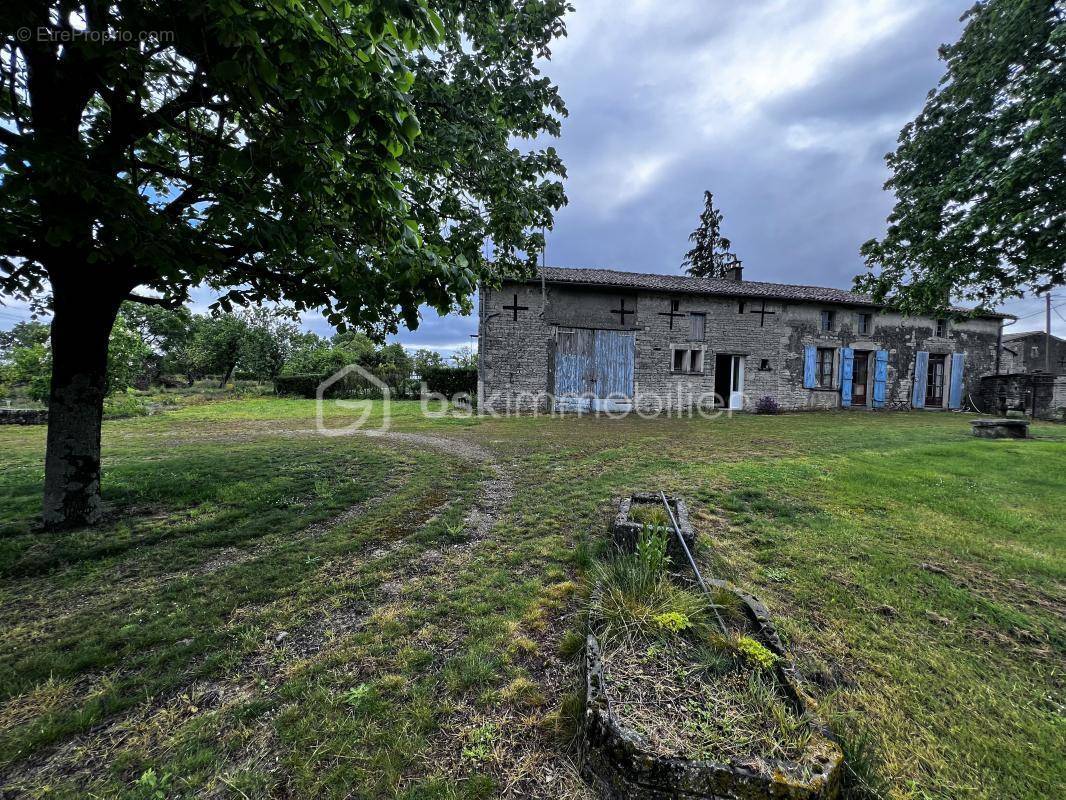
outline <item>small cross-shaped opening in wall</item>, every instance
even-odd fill
[[[619,309],[614,309],[610,310],[610,313],[619,315],[620,324],[624,326],[626,325],[626,315],[635,315],[635,309],[627,309],[625,306],[625,299],[624,297],[620,299],[620,305]]]
[[[760,309],[751,308],[750,313],[756,313],[760,314],[760,327],[765,326],[765,315],[773,315],[777,312],[767,310],[766,301],[762,300]]]
[[[675,317],[682,317],[686,315],[679,312],[680,301],[675,299],[670,301],[669,310],[666,312],[659,312],[659,316],[665,316],[669,318],[669,327],[672,331]]]
[[[518,312],[521,310],[528,310],[528,306],[518,305],[518,296],[516,292],[513,296],[513,304],[509,306],[505,304],[502,309],[513,311],[513,320],[517,322],[518,316]]]

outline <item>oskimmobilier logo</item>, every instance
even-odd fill
[[[377,377],[357,364],[349,364],[339,370],[318,385],[316,392],[316,428],[318,433],[327,436],[340,436],[349,435],[357,431],[363,431],[373,434],[387,431],[391,422],[391,393],[389,387]],[[359,388],[371,392],[380,391],[380,400],[376,397],[363,399],[333,398],[329,400],[335,408],[347,411],[358,410],[359,414],[355,420],[339,427],[327,426],[325,416],[326,394],[332,387],[341,382],[350,383],[353,375],[361,379]],[[372,417],[374,423],[380,422],[373,413],[379,405],[381,409],[380,424],[371,425]]]

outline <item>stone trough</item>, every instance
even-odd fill
[[[972,434],[978,438],[1000,439],[1005,438],[1024,439],[1028,438],[1029,423],[1028,419],[1008,418],[998,418],[994,419],[977,419],[971,420]]]
[[[615,545],[621,550],[627,552],[634,550],[643,528],[642,523],[630,519],[633,506],[646,504],[662,509],[662,501],[659,495],[654,493],[637,493],[620,500],[618,511],[610,526],[610,532]],[[666,496],[687,546],[692,550],[695,544],[695,536],[690,520],[687,506],[681,498],[673,496]],[[675,535],[671,532],[668,541],[668,552],[674,563],[681,564],[685,563],[685,557]]]
[[[705,579],[706,585],[733,593],[739,598],[750,634],[778,656],[773,675],[796,712],[808,725],[812,734],[802,763],[767,759],[738,759],[720,762],[659,755],[643,735],[625,726],[612,711],[612,689],[605,675],[600,644],[594,630],[587,638],[584,665],[584,715],[580,743],[581,769],[583,775],[602,797],[623,800],[665,800],[671,798],[718,800],[770,800],[777,797],[792,800],[833,800],[839,797],[842,778],[843,755],[839,745],[814,710],[815,704],[803,687],[802,678],[789,658],[763,604],[727,581]],[[639,536],[640,525],[629,520],[629,510],[634,502],[661,502],[657,495],[647,494],[623,500],[610,531],[621,549],[631,550]],[[669,497],[682,533],[690,547],[695,540],[685,505],[681,498]]]

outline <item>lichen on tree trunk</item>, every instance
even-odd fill
[[[103,402],[106,392],[108,339],[123,295],[101,298],[99,287],[53,285],[52,357],[53,369],[50,397],[42,520],[46,528],[62,528],[95,523],[100,519],[103,509],[100,491],[100,457]]]

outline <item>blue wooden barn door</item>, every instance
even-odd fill
[[[595,382],[593,407],[599,410],[624,410],[630,408],[633,395],[634,379],[635,340],[633,332],[606,330],[596,330],[595,334],[594,357]]]
[[[875,356],[875,366],[873,387],[872,404],[874,408],[884,408],[886,400],[886,390],[888,374],[888,352],[884,350],[877,350]]]
[[[568,329],[562,328],[558,330],[555,359],[555,408],[562,410],[590,410],[595,382],[594,351],[595,331],[587,329]]]

